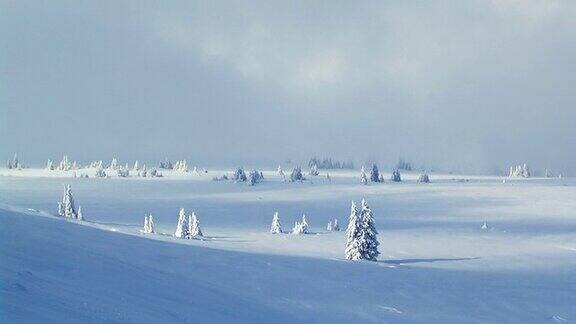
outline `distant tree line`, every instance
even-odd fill
[[[333,160],[330,158],[325,158],[321,160],[316,157],[314,157],[310,159],[308,163],[308,167],[312,168],[315,166],[319,169],[354,169],[354,165],[352,161],[343,162],[339,161]]]

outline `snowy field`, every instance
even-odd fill
[[[331,182],[322,174],[302,183],[283,183],[274,171],[264,171],[265,180],[255,186],[211,179],[229,171],[213,171],[203,174],[163,171],[164,178],[72,178],[72,171],[47,171],[38,169],[0,170],[0,175],[0,322],[180,322],[203,323],[349,322],[450,322],[539,323],[576,321],[576,179],[537,178],[521,179],[476,176],[431,174],[431,184],[416,183],[417,174],[402,174],[404,182],[360,185],[358,171],[330,171]],[[358,202],[365,197],[374,214],[381,244],[379,262],[354,262],[344,260],[345,232],[326,232],[326,224],[336,217],[345,230],[352,199]],[[180,208],[196,212],[206,239],[188,240],[172,238]],[[71,184],[76,203],[82,206],[85,221],[79,224],[54,216],[65,184]],[[285,232],[305,213],[313,233],[305,235],[269,234],[273,212],[278,211]],[[145,212],[154,214],[157,234],[140,234]]]

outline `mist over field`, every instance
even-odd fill
[[[418,166],[453,171],[491,173],[507,169],[510,164],[529,163],[534,170],[549,169],[571,175],[576,171],[576,97],[573,90],[576,83],[576,3],[572,1],[540,0],[520,1],[348,2],[188,1],[1,1],[0,6],[0,156],[5,161],[16,151],[27,164],[43,165],[48,158],[59,159],[64,153],[79,161],[118,158],[123,161],[173,159],[187,159],[201,165],[234,166],[242,164],[271,165],[290,159],[300,164],[313,156],[355,160],[357,166],[371,159],[390,166],[402,156]]]

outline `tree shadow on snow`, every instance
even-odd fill
[[[472,257],[470,258],[438,258],[416,259],[405,259],[387,260],[378,261],[380,262],[388,264],[400,265],[404,264],[423,263],[445,262],[456,261],[463,261],[480,259],[480,257]]]

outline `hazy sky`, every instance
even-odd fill
[[[0,156],[5,160],[15,151],[31,163],[42,163],[48,158],[56,159],[65,153],[78,160],[110,159],[113,155],[124,161],[187,158],[191,164],[220,165],[276,163],[288,158],[300,161],[314,155],[361,161],[377,158],[382,164],[394,162],[401,156],[427,166],[476,171],[489,171],[525,161],[534,167],[576,171],[576,1],[535,0],[479,1],[278,1],[0,1]]]

